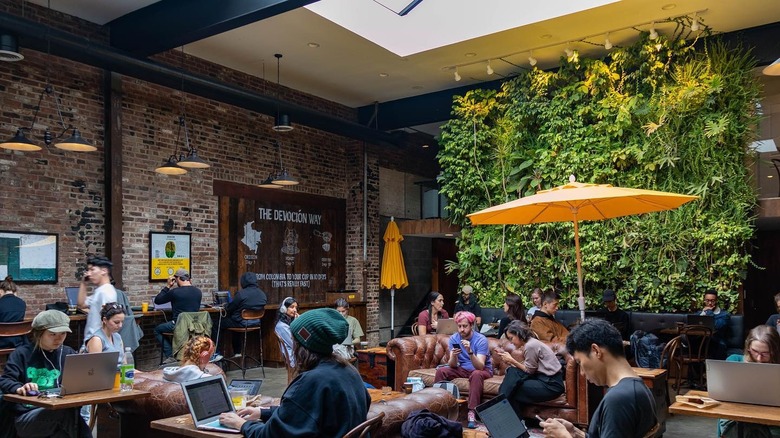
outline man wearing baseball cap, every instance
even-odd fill
[[[43,391],[60,387],[63,364],[67,355],[77,353],[70,347],[63,345],[67,333],[71,333],[69,316],[59,310],[48,310],[38,314],[32,321],[33,343],[17,347],[11,354],[0,378],[0,390],[4,394],[30,395],[31,391]],[[56,410],[34,407],[30,405],[2,401],[0,408],[3,412],[13,413],[16,434],[21,437],[52,437],[63,438],[78,437],[83,438],[92,437],[89,428],[78,413],[79,408]]]
[[[603,293],[602,300],[605,306],[604,319],[616,327],[621,334],[621,338],[625,341],[628,341],[629,337],[629,328],[630,318],[628,314],[617,306],[616,299],[616,293],[610,289],[606,289]]]
[[[176,321],[180,313],[185,312],[195,312],[199,311],[202,297],[202,293],[200,289],[192,285],[190,273],[186,270],[181,268],[176,271],[174,275],[168,278],[166,287],[163,287],[154,300],[155,305],[171,303],[172,313],[171,321],[160,324],[155,327],[155,336],[157,340],[162,346],[165,358],[164,363],[172,363],[177,361],[173,356],[171,340],[163,336],[163,333],[173,333]]]
[[[240,410],[236,413],[221,414],[220,421],[225,426],[238,429],[247,438],[290,436],[317,436],[340,437],[367,419],[370,398],[358,373],[345,359],[333,354],[333,345],[342,342],[348,333],[348,323],[335,309],[324,308],[307,311],[291,322],[290,328],[294,339],[294,354],[296,358],[295,377],[283,395],[278,408],[264,409],[249,407]]]
[[[469,285],[464,285],[461,290],[461,294],[460,299],[456,301],[454,311],[455,314],[461,311],[466,311],[474,314],[476,318],[475,323],[478,331],[481,326],[481,308],[476,297],[473,293],[473,287]]]

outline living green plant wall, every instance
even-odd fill
[[[751,71],[753,57],[741,50],[728,50],[718,42],[693,47],[693,41],[682,38],[648,40],[646,33],[634,46],[612,50],[606,59],[565,58],[557,71],[530,70],[503,84],[501,91],[475,90],[454,99],[452,118],[443,128],[439,155],[441,192],[448,197],[450,219],[463,227],[458,257],[448,268],[458,270],[462,280],[474,286],[483,305],[501,306],[506,292],[517,292],[528,302],[533,287],[558,287],[565,307],[576,308],[577,280],[572,223],[472,227],[465,215],[565,183],[573,173],[579,181],[698,195],[702,198],[673,211],[581,223],[580,236],[587,308],[600,308],[603,288],[615,289],[622,307],[647,311],[686,311],[701,306],[701,292],[712,287],[721,293],[721,303],[734,310],[738,289],[750,260],[747,245],[753,233],[752,212],[757,199],[747,171],[752,154],[748,149],[757,121],[759,86]]]

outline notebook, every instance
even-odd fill
[[[706,327],[714,330],[715,326],[714,316],[703,315],[689,314],[686,318],[686,325],[698,325]]]
[[[65,395],[112,389],[117,371],[119,352],[107,352],[66,355],[63,366],[60,393]]]
[[[78,304],[79,287],[64,287],[65,291],[67,300],[67,303],[72,306],[74,306]]]
[[[251,380],[233,379],[228,386],[228,390],[232,390],[236,389],[241,390],[247,390],[247,395],[252,396],[258,395],[261,386],[263,381],[262,379]]]
[[[235,412],[227,387],[222,376],[212,376],[206,378],[188,381],[181,384],[194,424],[197,429],[224,432],[237,433],[241,432],[236,429],[229,428],[220,424],[219,419],[219,414],[230,412]]]
[[[454,319],[450,318],[446,319],[438,318],[436,333],[439,334],[451,335],[457,332],[457,325]]]
[[[708,396],[716,400],[772,406],[780,406],[780,364],[723,361],[707,359],[706,364]]]
[[[490,433],[491,438],[526,438],[530,436],[525,424],[517,415],[509,402],[503,394],[499,395],[484,403],[476,407],[477,414],[485,425]]]

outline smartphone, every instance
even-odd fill
[[[451,348],[454,349],[461,349],[461,345],[458,343],[451,343]]]

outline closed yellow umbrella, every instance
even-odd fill
[[[405,269],[403,257],[400,244],[403,238],[393,217],[386,228],[386,230],[383,238],[385,243],[381,268],[380,282],[381,288],[391,289],[391,338],[394,338],[394,303],[395,289],[400,288],[408,287],[408,279]]]
[[[637,189],[615,187],[609,184],[585,184],[576,182],[572,175],[568,184],[547,190],[542,190],[533,195],[482,210],[468,215],[473,225],[504,224],[528,224],[552,222],[573,222],[579,293],[579,307],[583,321],[585,306],[580,253],[578,220],[598,220],[674,209],[699,197],[674,193]]]

